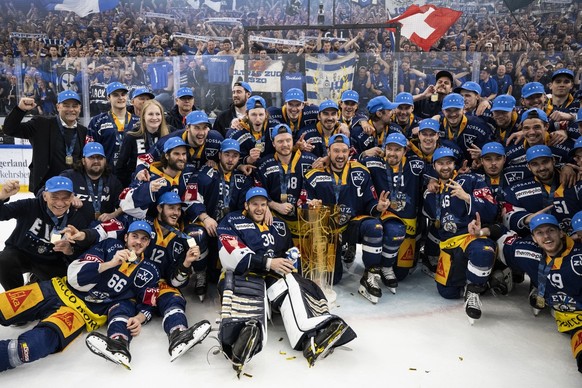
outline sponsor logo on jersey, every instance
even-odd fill
[[[137,272],[134,279],[134,283],[138,288],[142,288],[152,281],[154,278],[154,274],[149,270],[145,268],[140,267]]]
[[[365,165],[368,169],[377,168],[385,168],[385,164],[381,161],[375,160],[368,160]]]
[[[410,162],[410,168],[412,173],[417,176],[421,174],[424,169],[424,162],[421,160],[413,160],[411,161]]]
[[[255,224],[253,223],[240,223],[238,224],[234,224],[234,228],[237,230],[244,230],[251,229],[255,229]]]
[[[523,179],[525,174],[524,173],[523,171],[515,171],[513,172],[506,172],[505,174],[505,178],[507,182],[511,184],[512,183]]]
[[[534,252],[529,250],[521,249],[516,249],[515,252],[515,257],[519,257],[538,261],[541,260],[542,256],[540,253]]]
[[[363,171],[352,171],[351,174],[351,178],[354,185],[358,187],[361,187],[364,182],[365,178],[365,175]]]
[[[479,189],[473,191],[473,195],[474,197],[482,199],[494,204],[496,203],[491,191],[488,187],[483,188]]]
[[[307,171],[309,171],[311,167],[311,164],[307,163],[301,163],[301,170],[303,175],[305,175]]]
[[[273,226],[277,232],[280,236],[285,236],[287,232],[286,230],[285,223],[281,221],[274,220],[273,222]]]
[[[185,191],[184,196],[184,201],[187,202],[194,201],[197,197],[197,184],[193,183],[195,184],[188,184]]]
[[[52,315],[52,317],[61,321],[67,327],[69,331],[73,329],[74,318],[74,314],[73,313],[69,311],[70,312],[66,312]]]
[[[316,187],[317,183],[324,182],[332,182],[332,177],[327,175],[318,175],[320,176],[316,176],[310,183],[310,184],[312,187]]]
[[[100,263],[104,261],[99,257],[95,255],[89,254],[87,254],[83,257],[82,261],[89,262],[96,262]]]
[[[27,298],[32,291],[33,290],[20,290],[18,291],[7,291],[5,294],[9,303],[15,313]]]
[[[267,168],[265,172],[265,176],[275,173],[279,173],[280,168],[279,168],[278,164],[277,166],[272,166]]]
[[[576,311],[576,303],[575,299],[565,293],[559,290],[558,292],[551,294],[549,298],[550,302],[554,309],[563,312],[572,312]],[[582,317],[579,313],[578,315],[571,318],[566,321],[557,322],[562,328],[564,325],[574,327],[580,326],[582,322],[580,319]],[[556,287],[561,287],[561,283],[555,284],[552,282]],[[550,282],[552,278],[550,275]]]
[[[476,140],[476,135],[466,134],[467,133],[463,134],[463,138],[464,144],[466,148],[470,148],[474,142],[475,138]]]
[[[218,150],[214,148],[205,148],[205,153],[208,158],[210,158],[214,157],[217,153]]]
[[[237,139],[240,145],[241,144],[248,140],[250,140],[252,137],[253,136],[249,133],[244,133]]]
[[[244,248],[245,246],[244,244],[240,243],[236,237],[231,235],[227,235],[221,234],[219,238],[221,244],[226,250],[229,254],[233,252],[236,249]]]
[[[183,253],[184,251],[184,247],[182,243],[178,241],[174,241],[173,248],[173,252],[177,255],[179,255]]]
[[[520,199],[526,197],[535,195],[543,193],[540,187],[534,187],[536,188],[531,188],[515,192],[516,199]]]
[[[244,183],[246,179],[247,178],[243,175],[236,174],[235,176],[234,174],[235,184],[236,188],[240,190],[241,189],[242,189]]]

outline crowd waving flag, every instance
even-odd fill
[[[503,0],[506,5],[512,12],[518,9],[523,8],[527,6],[532,3],[533,3],[534,0],[514,0],[508,1],[510,0]]]
[[[73,12],[82,17],[86,16],[93,13],[97,13],[107,11],[115,8],[119,4],[119,0],[40,0],[44,8],[49,11],[62,11]]]
[[[439,8],[430,4],[421,6],[412,5],[401,15],[388,21],[388,23],[397,23],[401,24],[401,35],[407,38],[425,51],[429,51],[431,46],[437,42],[458,19],[462,14],[462,12],[446,8]]]

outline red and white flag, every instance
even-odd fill
[[[395,23],[397,22],[401,24],[401,35],[407,38],[425,51],[429,51],[431,46],[438,41],[457,20],[462,14],[462,12],[446,8],[439,8],[430,4],[421,6],[412,5],[401,15],[396,18],[389,20],[388,23]]]

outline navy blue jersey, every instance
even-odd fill
[[[271,136],[271,131],[279,122],[270,119],[264,122],[260,132],[257,132],[251,129],[247,123],[241,121],[241,125],[243,125],[244,129],[231,129],[227,131],[226,137],[239,141],[240,146],[240,158],[241,162],[246,164],[251,149],[258,147],[262,148],[261,157],[272,154],[275,152]]]
[[[463,116],[460,126],[457,130],[450,128],[446,118],[441,118],[440,135],[443,138],[447,140],[454,141],[461,150],[463,159],[466,160],[471,161],[472,159],[468,149],[473,143],[480,148],[487,143],[493,141],[493,132],[491,128],[480,119],[474,116]]]
[[[527,140],[523,140],[517,144],[512,144],[506,148],[506,165],[524,165],[527,163],[526,158],[527,149],[531,146],[527,142]],[[569,153],[574,144],[572,140],[568,138],[563,144],[550,145],[548,144],[549,138],[549,134],[547,134],[544,144],[549,147],[557,164],[566,163],[569,161]]]
[[[394,125],[400,128],[400,132],[405,135],[408,139],[412,139],[414,137],[412,131],[419,126],[419,122],[422,120],[412,113],[410,114],[406,123],[398,123],[395,112],[394,114],[393,112],[391,120],[392,121],[391,125]]]
[[[103,145],[107,162],[110,166],[114,167],[118,159],[121,146],[124,137],[126,133],[134,128],[139,121],[139,117],[126,112],[124,124],[121,124],[114,116],[111,111],[97,115],[92,118],[87,128],[87,142],[98,142]]]
[[[287,109],[285,105],[281,108],[275,107],[270,107],[267,109],[270,118],[280,123],[287,124],[291,128],[294,142],[298,141],[298,134],[301,129],[315,124],[318,120],[318,106],[313,104],[305,105],[297,120],[291,120],[287,114]]]
[[[372,135],[366,134],[360,124],[356,125],[350,132],[350,136],[352,143],[352,145],[358,155],[360,155],[367,150],[376,147],[382,148],[386,137],[392,133],[401,133],[401,127],[393,123],[389,123],[379,134],[377,131]],[[372,121],[367,122],[373,127]]]
[[[131,183],[132,175],[136,169],[138,158],[141,157],[147,153],[159,139],[159,132],[151,133],[145,130],[143,136],[134,136],[135,131],[130,131],[124,136],[115,168],[115,174],[126,188]]]
[[[84,173],[70,169],[64,171],[60,175],[72,179],[75,196],[83,201],[87,211],[95,213],[113,213],[119,206],[119,196],[124,188],[116,176],[109,174],[103,175],[97,180],[92,180]]]
[[[314,146],[314,148],[311,152],[318,157],[322,157],[327,155],[327,150],[329,138],[335,134],[339,133],[340,123],[336,124],[331,134],[327,137],[323,132],[323,128],[322,130],[321,125],[318,121],[316,124],[301,129],[298,135],[299,138],[304,135],[304,140]]]

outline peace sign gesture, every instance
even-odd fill
[[[446,185],[447,189],[448,188],[452,190],[450,192],[453,197],[456,197],[466,202],[466,203],[470,203],[471,199],[470,195],[469,194],[465,192],[460,183],[455,181],[451,179]]]
[[[382,191],[378,199],[378,203],[377,208],[378,211],[383,212],[389,208],[391,201],[390,203],[389,196],[390,192],[388,191]]]

